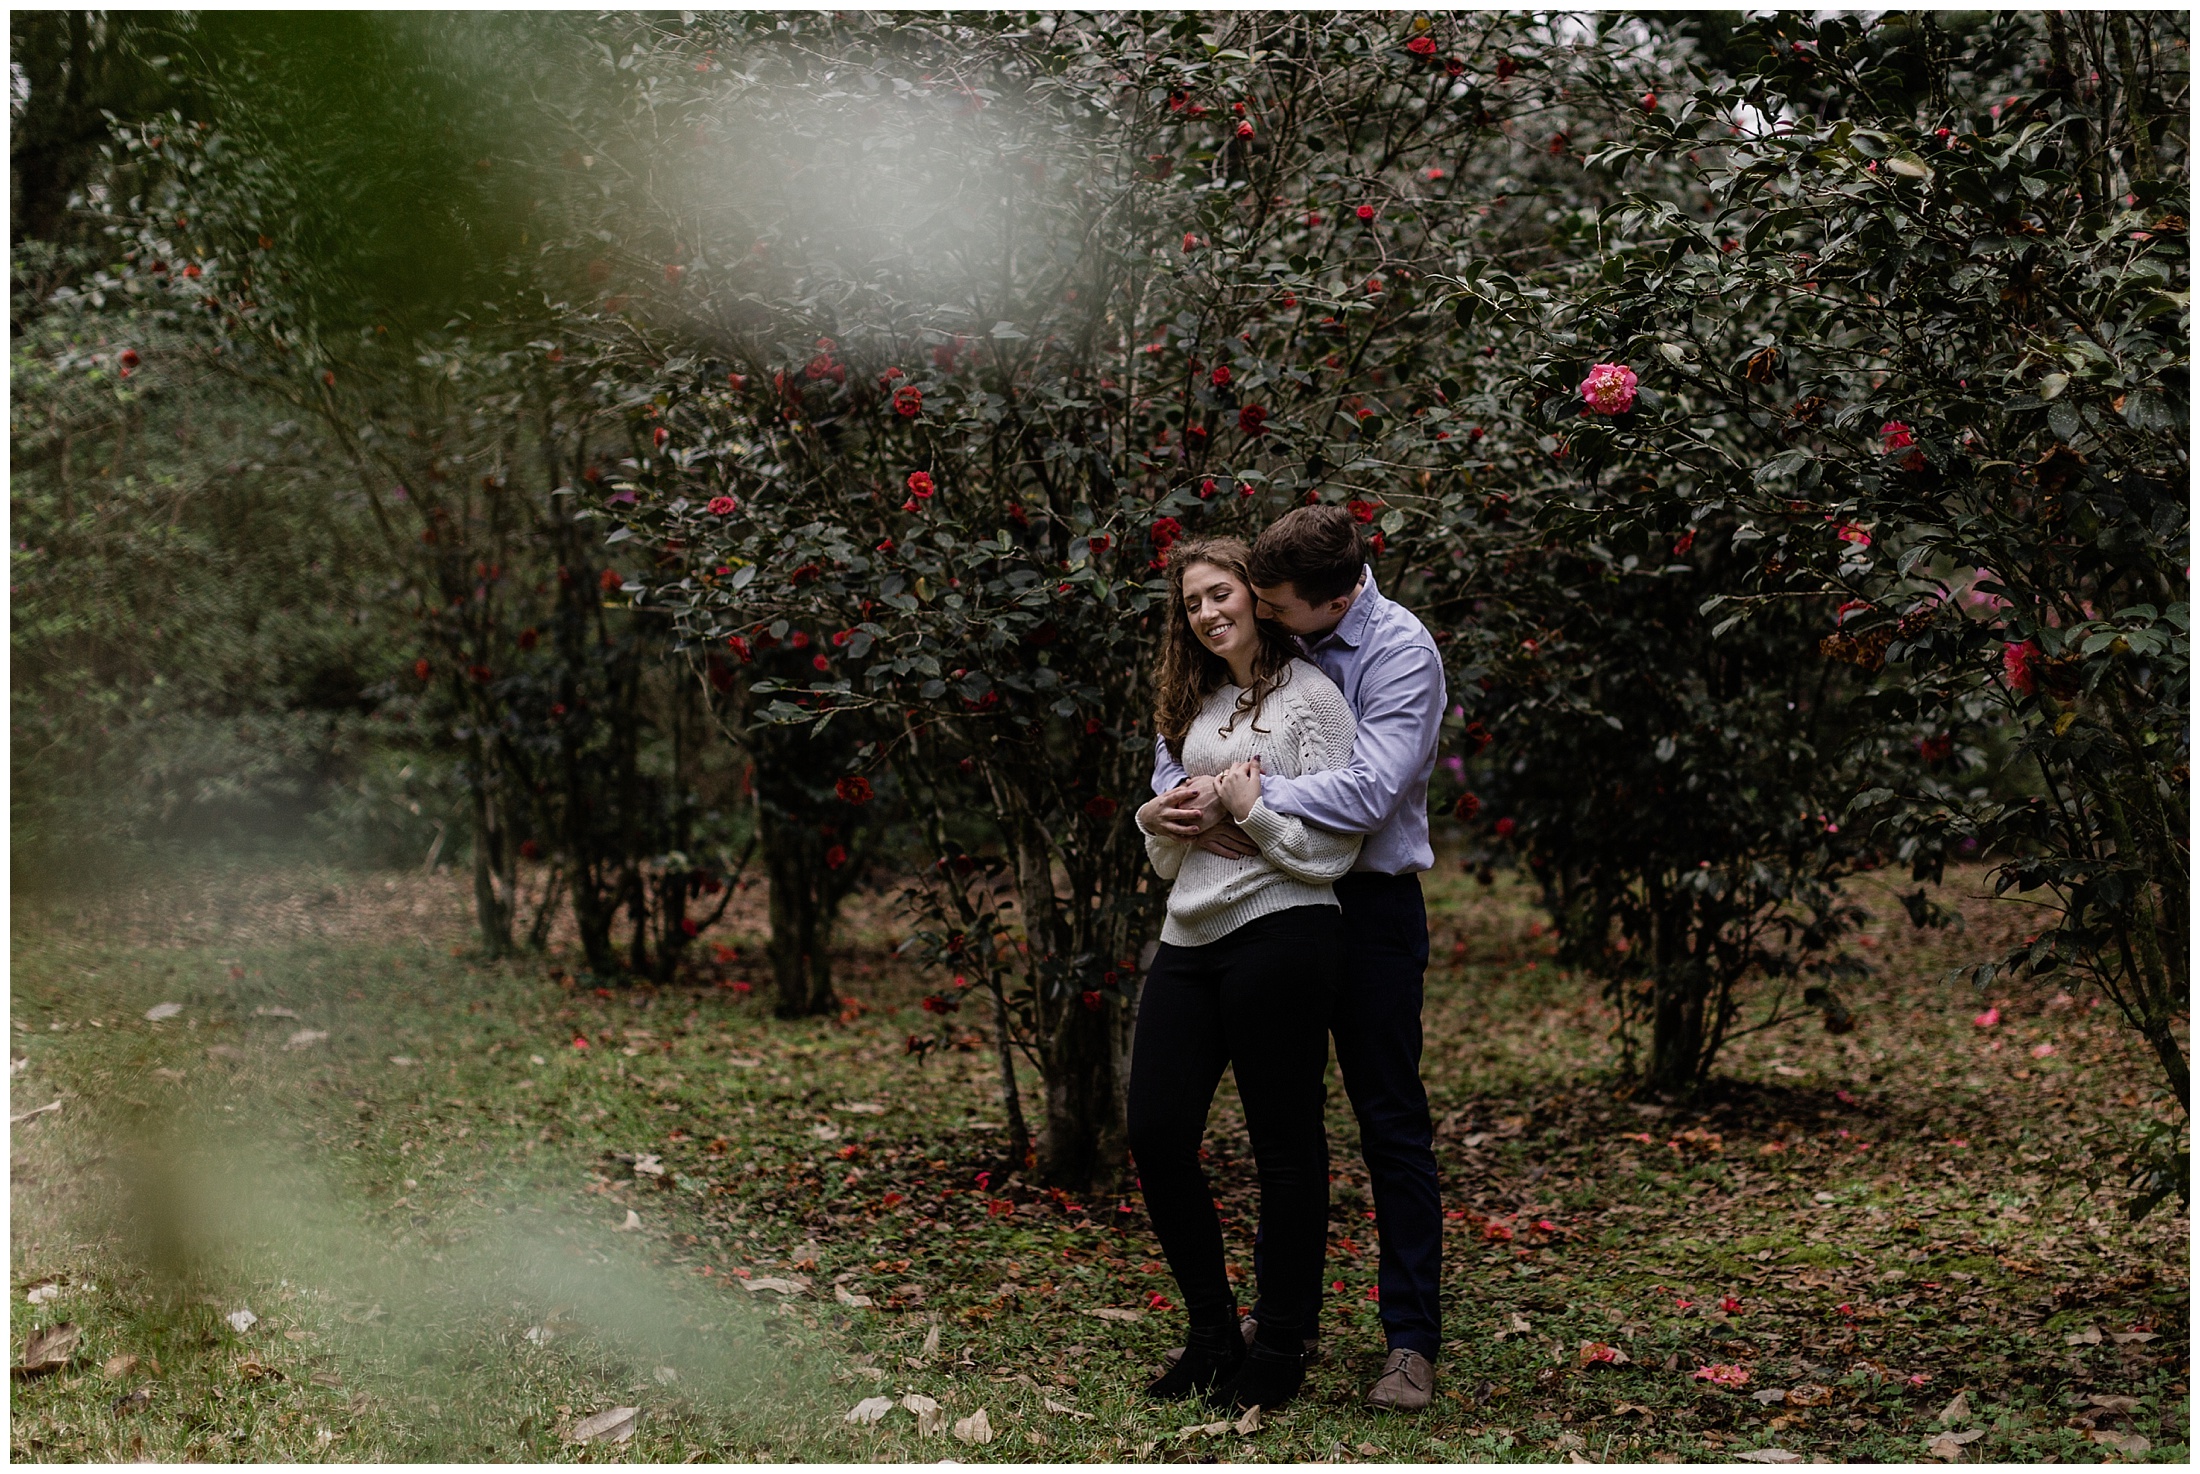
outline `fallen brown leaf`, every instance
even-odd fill
[[[15,1375],[28,1378],[45,1375],[65,1367],[75,1353],[81,1338],[81,1330],[74,1322],[63,1321],[47,1329],[32,1331],[26,1339],[23,1363],[14,1369]]]
[[[633,1437],[639,1413],[639,1408],[629,1406],[612,1408],[583,1420],[575,1425],[567,1436],[567,1441],[576,1444],[595,1442],[621,1443]]]

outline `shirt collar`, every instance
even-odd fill
[[[1364,639],[1379,595],[1372,567],[1363,565],[1362,586],[1352,605],[1334,629],[1317,639],[1305,642],[1309,650],[1333,643],[1356,650]]]

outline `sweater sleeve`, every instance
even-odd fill
[[[1273,865],[1294,879],[1313,884],[1327,884],[1349,872],[1363,843],[1363,835],[1338,833],[1314,827],[1298,817],[1279,813],[1262,801],[1256,803],[1241,827]],[[1354,732],[1350,708],[1326,680],[1293,693],[1290,718],[1300,774],[1339,767],[1350,758]]]
[[[1149,861],[1156,875],[1171,882],[1175,880],[1191,847],[1190,843],[1152,833],[1139,824],[1138,829],[1144,838]]]

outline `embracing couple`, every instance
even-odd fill
[[[1280,517],[1249,547],[1235,537],[1179,540],[1168,554],[1172,604],[1157,677],[1155,797],[1137,812],[1154,870],[1171,885],[1166,922],[1141,994],[1129,1089],[1129,1134],[1145,1202],[1190,1319],[1186,1347],[1147,1392],[1165,1400],[1200,1394],[1225,1409],[1288,1403],[1317,1353],[1330,1199],[1324,1075],[1332,1037],[1370,1175],[1380,1247],[1379,1303],[1389,1354],[1366,1399],[1375,1408],[1415,1412],[1429,1403],[1438,1344],[1442,1220],[1429,1110],[1419,1071],[1427,927],[1418,873],[1433,866],[1426,803],[1446,694],[1436,642],[1415,615],[1378,593],[1356,521],[1342,506],[1305,506]],[[1261,1184],[1254,1308],[1243,1321],[1226,1269],[1221,1225],[1200,1156],[1206,1115],[1225,1065],[1234,1072]]]

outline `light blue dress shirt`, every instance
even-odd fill
[[[1434,867],[1426,801],[1447,697],[1442,661],[1432,635],[1412,612],[1380,595],[1369,567],[1360,593],[1335,630],[1300,647],[1343,693],[1359,722],[1351,761],[1344,767],[1294,778],[1264,775],[1261,796],[1269,808],[1335,833],[1368,835],[1353,870],[1389,874],[1416,873]],[[1153,790],[1158,795],[1184,783],[1187,775],[1157,735]]]

